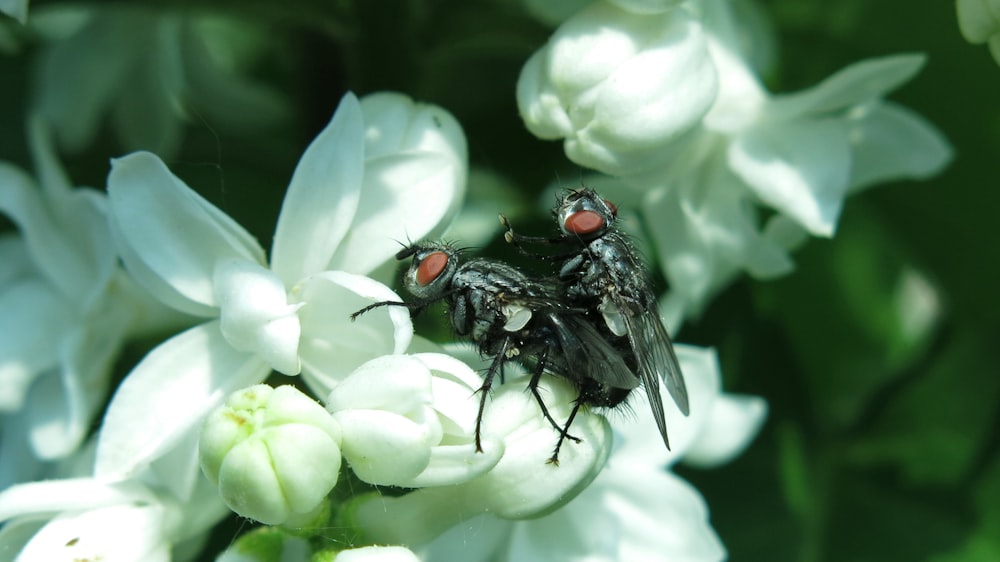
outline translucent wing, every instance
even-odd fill
[[[549,314],[557,338],[560,343],[568,371],[562,375],[575,380],[590,379],[601,384],[620,389],[629,390],[639,387],[640,381],[627,365],[621,355],[600,333],[596,328],[581,315],[573,314]]]
[[[689,401],[683,376],[669,336],[658,315],[651,311],[622,315],[627,327],[628,338],[636,359],[638,374],[646,391],[653,414],[664,441],[669,449],[664,412],[660,397],[659,386],[661,379],[678,408],[685,416],[689,414]]]

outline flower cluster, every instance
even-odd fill
[[[432,560],[723,560],[727,555],[699,492],[671,470],[678,461],[707,469],[732,460],[754,440],[768,413],[764,398],[724,392],[715,350],[677,345],[690,402],[690,416],[666,409],[672,449],[665,449],[641,390],[616,409],[579,408],[580,390],[570,379],[521,373],[511,364],[481,410],[484,359],[461,347],[416,336],[409,308],[386,305],[352,316],[370,304],[404,301],[390,286],[399,244],[467,232],[479,243],[490,236],[478,212],[465,196],[470,173],[465,131],[448,110],[390,91],[343,96],[332,118],[302,154],[287,186],[269,251],[242,225],[177,176],[168,164],[183,144],[183,118],[201,113],[236,129],[254,130],[291,119],[284,98],[239,73],[244,38],[266,43],[259,31],[230,19],[118,6],[68,13],[54,7],[31,17],[41,41],[27,129],[36,178],[10,163],[0,163],[0,209],[17,231],[0,237],[0,551],[17,560],[186,560],[201,556],[212,527],[233,513],[261,524],[212,554],[225,562],[276,560],[397,561]],[[847,195],[883,181],[931,176],[948,163],[952,152],[941,134],[921,116],[884,97],[919,73],[925,57],[911,53],[862,61],[803,91],[776,95],[765,87],[759,46],[771,43],[751,3],[722,0],[526,1],[527,10],[556,28],[548,42],[529,58],[512,90],[527,130],[542,139],[561,139],[569,160],[596,173],[586,179],[616,204],[623,224],[637,224],[635,242],[659,263],[673,290],[661,299],[668,326],[697,313],[741,271],[765,280],[792,272],[791,252],[810,236],[833,237]],[[111,161],[105,190],[72,186],[54,148],[83,153],[108,125],[130,152]],[[987,42],[998,60],[997,20],[988,3],[958,0],[961,27],[970,41]],[[127,345],[143,338],[160,338],[116,383],[115,366]],[[560,433],[551,420],[574,420],[558,463],[545,464]],[[26,23],[28,1],[0,2],[0,10]],[[547,412],[525,388],[536,385]]]
[[[941,135],[919,115],[881,97],[913,77],[925,62],[921,55],[899,55],[855,63],[812,88],[797,93],[774,95],[765,89],[754,66],[756,46],[771,43],[760,30],[739,25],[742,15],[726,0],[691,2],[617,2],[600,0],[589,4],[559,26],[547,44],[527,61],[517,85],[518,103],[527,129],[543,139],[562,139],[569,160],[612,177],[592,179],[608,197],[637,205],[672,291],[667,305],[674,319],[700,312],[706,301],[742,270],[764,280],[789,273],[794,265],[788,254],[808,236],[832,237],[847,194],[876,183],[903,177],[924,178],[940,170],[950,158],[950,149]],[[774,212],[768,217],[759,210],[765,206]]]

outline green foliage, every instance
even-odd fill
[[[1000,71],[984,47],[966,44],[959,35],[952,2],[774,0],[762,3],[779,34],[779,51],[768,84],[778,92],[806,87],[860,58],[910,51],[928,52],[928,69],[894,97],[935,123],[956,147],[956,161],[946,173],[929,181],[892,184],[849,200],[835,239],[809,242],[796,256],[797,272],[773,282],[740,281],[715,300],[700,320],[686,327],[677,340],[719,347],[727,391],[760,394],[770,401],[770,420],[756,443],[734,463],[715,471],[680,470],[705,495],[715,527],[734,560],[829,562],[902,560],[946,562],[1000,561],[1000,297],[1000,244],[996,217],[1000,204],[996,164],[1000,151]],[[523,13],[516,2],[440,0],[278,3],[156,2],[162,9],[209,10],[222,16],[236,15],[275,28],[275,40],[254,72],[294,100],[293,121],[258,134],[230,131],[193,114],[172,170],[251,230],[267,248],[281,198],[299,154],[313,134],[324,125],[344,88],[364,93],[391,87],[450,109],[466,129],[473,164],[498,173],[519,191],[509,193],[510,207],[532,208],[541,188],[563,171],[574,180],[580,171],[566,162],[559,143],[538,141],[524,130],[514,102],[514,86],[523,61],[546,40],[549,30]],[[0,78],[7,87],[0,90],[0,157],[28,166],[20,119],[29,110],[30,57],[6,56],[0,62]],[[111,134],[83,154],[67,156],[70,176],[86,184],[103,186],[109,159],[123,152]],[[284,537],[262,529],[239,539],[255,552],[278,553]],[[215,535],[224,549],[233,532]]]

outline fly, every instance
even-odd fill
[[[385,301],[374,303],[352,314],[352,319],[372,309],[383,306],[405,306],[415,314],[438,301],[445,301],[449,322],[456,334],[474,341],[483,357],[493,357],[483,379],[475,433],[476,451],[481,452],[481,427],[486,398],[498,373],[503,381],[504,366],[510,361],[518,361],[532,373],[529,387],[544,416],[560,434],[549,463],[558,464],[558,455],[564,439],[580,440],[567,433],[581,406],[586,404],[602,406],[617,404],[640,384],[621,355],[581,313],[566,304],[552,283],[530,278],[515,268],[498,261],[476,257],[462,262],[458,248],[440,242],[423,242],[403,249],[396,255],[397,259],[414,258],[402,281],[406,290],[416,298],[413,302]],[[552,418],[537,388],[541,375],[545,372],[563,377],[575,385],[579,393],[568,420],[562,426]]]
[[[547,260],[563,260],[558,274],[564,285],[564,294],[568,304],[589,310],[593,322],[619,347],[645,387],[653,414],[665,445],[670,448],[659,387],[661,379],[678,408],[685,415],[689,415],[689,401],[683,376],[668,333],[660,320],[657,303],[648,278],[647,267],[629,239],[616,225],[617,211],[615,206],[589,188],[567,192],[552,211],[559,225],[560,234],[553,238],[525,236],[515,233],[504,215],[500,220],[507,229],[505,239],[521,248],[523,244],[554,244],[569,248],[564,254],[538,256]]]

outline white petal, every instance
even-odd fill
[[[465,138],[460,124],[450,113],[438,106],[413,101],[409,96],[397,92],[383,91],[367,95],[360,100],[365,122],[365,159],[369,162],[379,158],[399,154],[439,154],[449,157],[452,161],[462,163],[467,162],[467,150]]]
[[[763,202],[797,221],[815,235],[829,237],[833,235],[847,190],[851,164],[846,128],[840,120],[819,119],[761,127],[748,132],[730,145],[728,153],[729,166]]]
[[[573,124],[552,83],[548,79],[548,50],[544,48],[535,52],[527,61],[521,71],[517,83],[516,92],[519,111],[527,129],[536,136],[542,139],[550,140],[569,136],[573,131]]]
[[[197,428],[205,416],[235,390],[262,381],[268,372],[268,367],[255,355],[237,351],[228,344],[222,335],[217,322],[210,322],[190,329],[166,341],[150,352],[123,381],[108,407],[99,441],[95,472],[96,476],[129,478]]]
[[[817,115],[839,110],[883,96],[911,79],[925,64],[926,56],[921,54],[902,54],[870,59],[855,63],[839,71],[812,88],[792,94],[775,97],[768,111],[775,118],[780,117],[787,118],[807,112]]]
[[[411,480],[426,468],[430,461],[431,443],[427,428],[402,416],[386,411],[356,409],[338,412],[333,415],[343,430],[342,452],[355,474],[363,481],[378,485],[397,485]]]
[[[636,416],[612,416],[611,421],[616,432],[625,439],[614,456],[615,461],[655,466],[661,466],[675,462],[684,455],[709,421],[720,392],[720,375],[716,352],[712,349],[676,344],[675,349],[683,372],[690,401],[690,416],[684,416],[675,408],[670,406],[672,401],[664,388],[660,388],[671,445],[670,452],[664,447],[656,425],[649,412],[648,402],[644,393],[637,393],[629,402],[631,408],[636,412]]]
[[[26,23],[28,11],[28,0],[2,0],[0,3],[0,12],[5,13],[16,20],[23,25]]]
[[[352,228],[330,262],[329,267],[354,273],[366,274],[393,257],[406,242],[422,239],[434,228],[442,223],[453,206],[453,202],[460,201],[465,185],[465,165],[444,154],[426,153],[404,153],[386,156],[368,162],[365,169],[363,193]]]
[[[258,354],[275,370],[286,375],[297,375],[300,370],[298,347],[301,328],[296,313],[301,304],[288,304],[286,289],[282,281],[271,271],[253,262],[242,260],[225,260],[218,263],[214,277],[216,300],[220,308],[221,331],[231,345],[238,350]]]
[[[43,116],[52,123],[61,146],[74,153],[83,149],[93,136],[105,112],[124,83],[128,73],[141,58],[145,50],[131,47],[149,44],[149,28],[144,25],[122,25],[124,16],[114,11],[108,11],[88,20],[83,28],[71,36],[50,42],[41,55],[39,63],[39,85],[36,102]],[[92,61],[103,61],[93,65]]]
[[[849,137],[852,155],[851,186],[852,190],[873,184],[903,178],[922,179],[937,173],[952,160],[953,151],[941,132],[921,116],[906,108],[890,102],[884,102],[864,107],[848,116]]]
[[[700,25],[679,9],[654,16],[629,14],[603,3],[595,3],[561,26],[550,42],[549,73],[563,106],[567,108],[576,133],[566,141],[566,153],[574,162],[612,174],[632,173],[658,165],[662,160],[662,146],[689,133],[713,104],[717,88],[717,78]]]
[[[503,385],[487,405],[483,418],[483,435],[504,440],[505,451],[499,463],[485,475],[462,485],[469,507],[476,507],[502,518],[519,519],[539,516],[568,502],[585,488],[601,470],[610,451],[612,438],[610,425],[603,416],[581,409],[570,428],[571,434],[581,439],[580,443],[565,441],[560,449],[558,465],[546,462],[551,455],[559,434],[542,415],[534,397],[523,389],[528,381],[521,379]],[[543,377],[539,389],[553,418],[557,420],[567,420],[577,391],[568,382],[552,377]]]
[[[415,554],[407,548],[400,546],[370,546],[366,547],[344,550],[341,551],[334,557],[333,562],[421,562]]]
[[[635,560],[666,560],[682,562],[712,562],[724,560],[727,553],[708,521],[708,513],[703,499],[690,485],[672,474],[641,465],[619,470],[610,465],[593,484],[570,505],[539,520],[519,522],[515,526],[505,561],[545,560],[554,562],[588,560],[600,561]]]
[[[416,488],[446,486],[460,484],[483,475],[495,467],[506,452],[503,441],[486,437],[482,441],[483,450],[478,452],[472,442],[462,445],[440,445],[432,447],[430,459],[426,468],[412,479],[399,482],[400,486]]]
[[[106,483],[93,478],[73,478],[75,479],[47,480],[15,485],[0,492],[0,523],[18,517],[31,516],[36,517],[66,511],[78,511],[126,503],[153,500],[151,494],[142,486],[134,482]]]
[[[28,415],[31,423],[31,439],[36,454],[41,458],[50,460],[65,457],[77,449],[91,428],[107,397],[109,380],[113,364],[123,343],[131,312],[124,307],[110,306],[102,309],[93,317],[82,323],[61,342],[61,369],[39,380],[29,397]]]
[[[3,336],[0,340],[0,412],[12,412],[20,409],[30,385],[42,371],[55,367],[58,363],[60,345],[79,320],[61,295],[41,280],[27,280],[5,288],[0,295],[0,332]]]
[[[18,483],[29,482],[41,479],[48,472],[47,465],[37,458],[29,441],[26,410],[19,413],[0,417],[0,441],[3,453],[0,457],[0,490],[4,490]],[[4,531],[0,530],[0,536]]]
[[[19,555],[19,560],[98,560],[110,562],[133,562],[137,560],[152,562],[169,562],[171,545],[164,532],[166,514],[162,506],[133,506],[124,505],[108,507],[80,513],[68,512],[53,519],[32,538]]]
[[[430,405],[433,399],[430,372],[422,362],[410,356],[396,355],[387,355],[369,361],[359,367],[330,393],[326,400],[327,409],[332,412],[356,409],[374,409],[387,411],[402,415],[418,412]]]
[[[18,234],[11,232],[0,233],[0,263],[4,263],[4,267],[0,269],[0,291],[26,277],[38,275],[37,267],[32,263],[26,243]]]
[[[92,192],[81,190],[66,194],[57,201],[50,200],[22,171],[0,162],[0,211],[7,215],[19,228],[35,263],[48,279],[68,297],[82,300],[81,305],[88,305],[97,291],[107,282],[115,259],[110,243],[110,235],[102,206]]]
[[[703,468],[711,468],[725,464],[743,452],[758,433],[766,418],[768,409],[767,403],[762,397],[723,394],[713,405],[707,422],[684,457],[684,463]]]
[[[127,264],[134,259],[140,260],[144,266],[168,283],[179,293],[195,303],[207,306],[216,306],[212,281],[216,264],[223,259],[239,259],[264,264],[263,251],[251,235],[232,219],[192,190],[170,172],[160,159],[151,153],[139,152],[114,160],[108,182],[108,191],[116,227],[133,253],[122,252]]]
[[[178,44],[184,41],[180,22],[152,12],[148,13],[136,12],[129,21],[121,22],[119,28],[126,25],[147,27],[150,39],[133,47],[144,50],[143,57],[131,70],[127,78],[128,94],[118,96],[110,109],[110,119],[117,137],[127,150],[148,150],[167,158],[176,153],[183,138],[184,128],[180,119],[179,100],[191,94],[185,90],[186,85],[180,65]]]
[[[366,277],[335,271],[310,276],[293,290],[293,297],[304,303],[299,312],[302,330],[299,352],[307,382],[318,396],[324,396],[358,366],[372,358],[391,353],[402,353],[408,346],[413,334],[413,329],[408,310],[402,307],[391,306],[367,312],[352,323],[349,315],[376,301],[402,302],[400,298],[386,286]]]
[[[496,553],[500,551],[508,541],[512,523],[485,514],[463,520],[437,536],[430,543],[422,545],[417,551],[423,560],[431,561],[444,560],[461,560],[465,562],[497,562]]]
[[[352,93],[348,93],[342,99],[331,121],[309,146],[298,163],[284,200],[275,233],[271,256],[272,268],[289,287],[308,275],[328,269],[330,259],[351,225],[358,205],[364,170],[364,125],[359,102]]]

